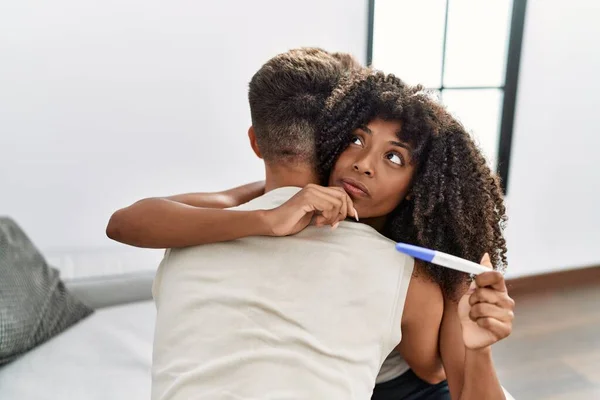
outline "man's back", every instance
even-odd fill
[[[369,399],[380,365],[400,339],[400,320],[414,261],[396,252],[392,243],[366,225],[344,222],[335,230],[310,227],[295,236],[283,238],[252,237],[230,242],[170,251],[161,265],[155,282],[154,293],[158,309],[153,368],[153,399],[315,399]],[[242,207],[246,209],[268,209],[280,205],[297,192],[299,188],[280,188]]]

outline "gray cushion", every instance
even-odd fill
[[[93,310],[82,303],[69,293],[60,279],[58,271],[48,266],[43,257],[16,223],[8,218],[0,218],[0,365],[5,364],[32,348],[46,341],[93,312]]]

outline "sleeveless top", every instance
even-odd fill
[[[296,235],[283,238],[267,237],[250,237],[228,242],[167,251],[156,275],[153,290],[157,311],[152,370],[152,400],[192,399],[370,399],[377,376],[385,359],[399,342],[402,311],[415,260],[396,251],[392,242],[367,225],[343,221],[336,229],[309,227]],[[279,188],[237,209],[245,210],[274,208],[282,204],[301,189],[297,188]]]
[[[399,352],[397,350],[393,350],[385,360],[381,368],[376,380],[377,384],[386,382],[396,378],[401,375],[408,371],[410,368]]]

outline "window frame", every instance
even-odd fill
[[[444,86],[444,77],[446,56],[449,2],[452,0],[445,0],[445,15],[442,54],[441,77],[441,86],[437,88],[431,88],[439,91],[442,98],[444,90],[466,90],[499,89],[503,91],[503,99],[500,118],[499,137],[497,152],[497,161],[496,170],[501,180],[501,185],[505,195],[507,192],[515,114],[522,46],[527,0],[513,0],[512,11],[509,30],[508,44],[504,85],[500,86]],[[367,65],[371,66],[373,58],[373,49],[375,4],[376,0],[369,0],[367,51]]]

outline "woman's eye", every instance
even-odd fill
[[[357,136],[353,136],[351,140],[351,143],[357,145],[362,146],[363,144],[361,138]]]
[[[391,162],[399,165],[403,165],[403,161],[401,157],[398,154],[394,153],[388,153],[386,156],[387,159],[391,161]]]

